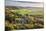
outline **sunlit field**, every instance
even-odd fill
[[[8,30],[19,30],[23,29],[21,30],[30,29],[40,29],[44,28],[44,18],[43,14],[44,16],[43,12],[43,8],[23,8],[11,7],[6,7],[5,10],[5,29]]]

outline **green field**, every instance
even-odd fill
[[[40,8],[36,9],[37,8],[33,9],[35,8],[29,9],[24,8],[26,9],[23,8],[19,9],[13,8],[5,8],[5,28],[9,30],[14,30],[27,29],[39,29],[44,27],[44,18],[43,13],[43,9]]]

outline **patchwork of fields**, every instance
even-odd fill
[[[11,7],[6,7],[5,10],[5,26],[6,30],[9,29],[7,30],[12,30],[16,29],[14,30],[26,29],[39,29],[44,27],[44,19],[43,12],[43,8],[30,8],[32,9],[28,8],[23,8]]]

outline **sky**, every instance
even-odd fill
[[[16,2],[14,1],[25,1],[36,2],[43,2],[43,0],[6,0],[6,5],[11,6],[17,6],[28,7],[43,7],[43,3],[28,3]]]
[[[14,1],[27,1],[38,2],[43,2],[43,0],[11,0]]]
[[[43,2],[43,0],[6,0],[9,1],[25,1],[36,2]]]

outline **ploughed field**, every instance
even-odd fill
[[[21,8],[7,8],[6,6],[5,11],[5,29],[8,30],[14,30],[27,29],[39,29],[44,27],[44,21],[43,10],[41,9],[35,9],[31,8],[33,9],[29,9],[23,8],[25,9]],[[34,10],[34,11],[33,12],[33,10]]]

